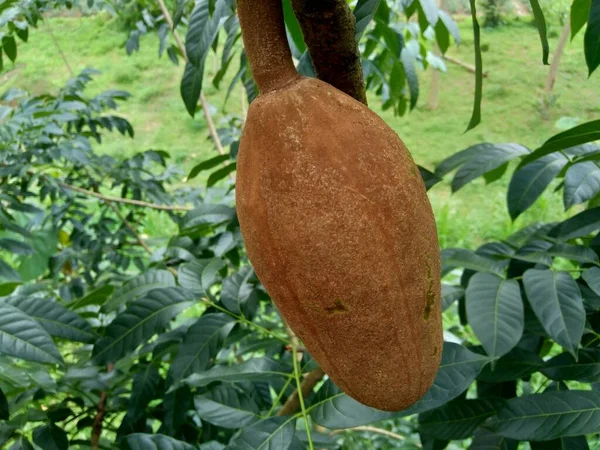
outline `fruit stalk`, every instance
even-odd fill
[[[286,34],[281,0],[237,0],[237,7],[244,44],[254,79],[261,94],[277,89],[300,77],[294,66]]]

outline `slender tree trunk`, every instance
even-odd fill
[[[545,86],[545,94],[550,95],[554,87],[557,76],[561,58],[569,36],[571,31],[570,19],[568,17],[560,37],[559,42],[555,51],[546,81]]]

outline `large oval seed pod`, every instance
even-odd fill
[[[440,286],[440,254],[434,218],[419,171],[405,145],[388,125],[366,106],[324,82],[299,76],[293,65],[284,27],[281,0],[238,0],[238,10],[246,51],[260,94],[250,106],[241,141],[237,167],[236,200],[240,226],[249,257],[258,277],[289,324],[321,367],[342,390],[361,403],[383,410],[401,410],[416,402],[431,386],[438,368],[442,350]]]

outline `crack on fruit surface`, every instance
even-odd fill
[[[434,285],[434,281],[432,275],[432,271],[431,267],[428,263],[424,263],[426,264],[426,276],[429,283],[428,290],[426,294],[426,305],[424,310],[423,315],[424,320],[428,320],[434,305],[435,301],[435,295],[433,287]]]
[[[326,307],[324,308],[327,313],[331,315],[331,314],[342,313],[348,312],[349,310],[342,302],[341,300],[335,300],[334,305],[332,306]]]

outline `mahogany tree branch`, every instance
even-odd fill
[[[356,35],[356,22],[353,14],[345,0],[291,0],[294,12],[302,29],[304,37],[317,77],[358,100],[366,105],[367,101],[364,79]]]
[[[106,405],[108,396],[106,391],[103,391],[100,396],[97,408],[97,413],[94,419],[91,436],[91,450],[99,450],[99,443],[103,428],[103,421],[106,411]],[[112,363],[107,366],[107,372],[111,372],[114,367]]]
[[[161,205],[132,199],[110,196],[98,193],[62,182],[56,183],[63,188],[105,201],[128,204],[136,206],[145,207],[153,209],[168,211],[190,211],[194,208],[188,206],[168,205]]]

